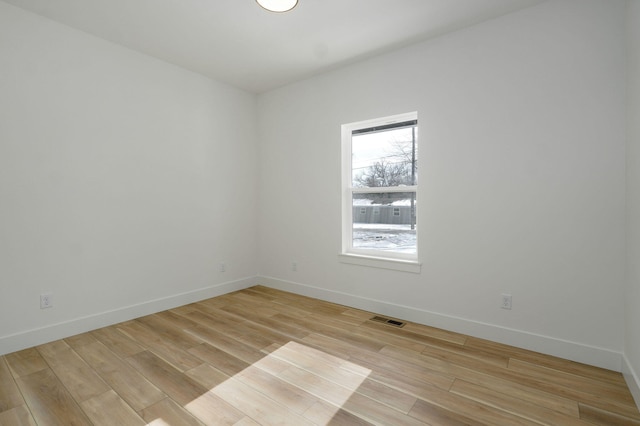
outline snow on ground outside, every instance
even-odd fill
[[[353,226],[353,248],[359,248],[374,249],[384,251],[391,251],[405,253],[416,253],[416,230],[411,230],[411,225],[379,224],[355,223]]]
[[[352,202],[353,206],[375,206],[411,206],[411,200],[407,199],[397,200],[391,203],[379,204],[374,204],[372,200],[366,199],[353,199]],[[414,201],[416,205],[418,201]]]

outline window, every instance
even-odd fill
[[[342,125],[343,197],[343,240],[342,255],[359,256],[389,260],[417,262],[418,248],[416,214],[418,183],[418,136],[417,113],[411,113],[378,119]],[[357,214],[370,209],[372,215]]]

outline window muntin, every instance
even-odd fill
[[[418,256],[417,225],[416,218],[418,173],[417,163],[418,143],[417,113],[411,113],[381,119],[343,125],[343,253],[364,255],[389,259],[417,260]]]

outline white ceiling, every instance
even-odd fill
[[[299,5],[290,12],[279,14],[265,11],[253,0],[4,0],[4,1],[105,39],[255,93],[260,93],[357,60],[391,50],[539,3],[544,0],[299,0]]]

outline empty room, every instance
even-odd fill
[[[0,0],[0,425],[640,425],[640,0]]]

